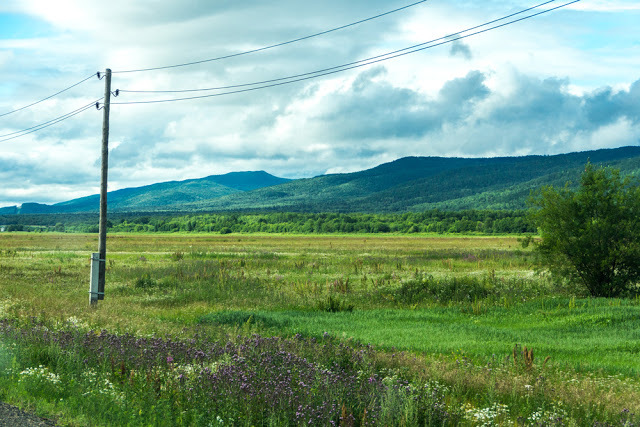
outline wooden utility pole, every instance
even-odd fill
[[[106,243],[107,221],[107,188],[108,166],[108,149],[109,127],[110,100],[111,92],[111,69],[107,68],[105,75],[105,87],[103,117],[102,148],[101,177],[100,201],[99,238],[99,267],[97,297],[98,301],[104,299],[106,260]]]

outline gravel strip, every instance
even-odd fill
[[[58,426],[53,420],[44,419],[28,413],[18,408],[0,401],[0,427],[43,427]]]

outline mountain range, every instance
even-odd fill
[[[478,158],[406,157],[359,172],[323,175],[317,177],[291,180],[274,176],[262,171],[232,173],[182,181],[165,182],[134,188],[127,188],[108,193],[109,210],[113,212],[201,212],[234,211],[362,212],[391,212],[420,211],[436,208],[446,210],[479,209],[523,209],[531,191],[546,185],[563,186],[568,182],[576,184],[586,163],[601,164],[620,169],[622,175],[640,175],[640,147],[634,146],[546,156],[537,156]],[[52,205],[25,203],[20,206],[0,208],[0,214],[98,212],[99,196],[93,195]]]

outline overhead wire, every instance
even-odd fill
[[[144,104],[174,102],[236,94],[278,86],[312,79],[349,70],[366,66],[403,56],[435,47],[486,32],[532,18],[567,6],[582,0],[574,0],[567,3],[507,22],[468,34],[457,36],[458,37],[446,36],[433,41],[445,40],[435,44],[423,45],[434,42],[426,42],[396,51],[348,64],[350,66],[340,66],[329,68],[324,72],[313,72],[300,75],[306,77],[295,78],[270,84],[243,89],[236,90],[212,94],[187,97],[155,100],[137,101],[131,101],[111,103],[113,105]],[[551,0],[540,4],[524,11],[528,11],[557,0]],[[508,18],[507,16],[496,20],[489,21],[494,23]],[[472,28],[479,28],[488,25],[487,23]],[[469,31],[469,30],[453,33],[454,35]],[[121,93],[129,91],[120,89]],[[512,17],[519,13],[508,15]],[[287,78],[273,80],[282,80]]]
[[[149,68],[145,69],[112,71],[112,74],[119,73],[128,73],[144,71],[149,71],[180,67],[214,61],[248,54],[266,50],[304,40],[333,32],[363,23],[369,21],[424,3],[429,0],[421,0],[371,17],[320,32],[291,40],[260,48],[221,57],[214,58],[186,63],[160,67]],[[0,142],[2,142],[35,132],[58,123],[84,111],[94,105],[92,103],[52,120],[25,129],[0,136]],[[1,117],[20,111],[38,104],[54,97],[84,82],[97,75],[100,80],[100,73],[98,72],[56,93],[38,101],[14,110],[1,114]],[[117,89],[115,93],[116,97],[119,91]]]
[[[34,126],[17,131],[2,135],[0,135],[0,142],[4,142],[10,140],[21,137],[28,134],[33,133],[68,119],[85,111],[90,108],[95,107],[97,103],[104,98],[100,98],[75,110],[70,112]]]
[[[117,89],[115,95],[119,92],[140,93],[173,93],[218,90],[251,86],[255,87],[213,94],[167,99],[140,101],[112,102],[111,105],[143,104],[173,102],[227,95],[258,90],[308,80],[373,64],[435,47],[486,32],[522,21],[556,10],[581,1],[576,0],[504,23],[467,34],[463,34],[532,10],[556,1],[550,0],[531,7],[482,24],[435,39],[401,49],[354,62],[305,73],[274,79],[257,82],[211,88],[161,91],[142,91]],[[38,131],[80,114],[93,106],[99,107],[99,102],[104,98],[100,98],[95,101],[56,118],[22,130],[0,135],[0,143]],[[119,71],[124,72],[144,71],[159,69],[172,68],[217,60],[268,49],[313,37],[383,16],[427,1],[423,0],[401,8],[344,26],[301,38],[238,54],[190,63],[141,70]],[[96,75],[96,73],[54,94],[39,101],[9,112],[0,115],[2,117],[30,107],[60,94],[83,83]],[[439,43],[431,44],[439,40]]]
[[[259,48],[213,58],[178,64],[157,67],[129,70],[122,70],[112,71],[112,74],[116,74],[140,72],[152,71],[166,69],[181,67],[200,64],[210,62],[241,56],[267,50],[323,35],[350,27],[388,15],[394,13],[401,11],[428,1],[429,0],[421,0],[405,6],[354,22],[327,30],[290,40]]]
[[[13,110],[5,113],[0,114],[0,117],[6,116],[14,113],[28,108],[38,104],[52,98],[69,90],[79,85],[96,76],[96,72],[80,81],[66,88],[38,101],[34,102],[30,104]]]
[[[119,89],[120,92],[133,93],[183,93],[205,91],[229,89],[272,83],[280,81],[294,79],[315,74],[326,75],[321,73],[328,71],[345,68],[344,70],[352,69],[351,65],[359,64],[413,49],[442,40],[455,41],[454,37],[460,36],[464,33],[495,23],[532,10],[556,1],[558,0],[549,0],[528,8],[497,19],[444,36],[404,48],[349,63],[339,65],[309,72],[289,76],[254,82],[206,88],[185,89],[177,90],[141,90]],[[437,44],[433,47],[440,45],[441,44]],[[470,35],[478,34],[476,33]]]
[[[364,19],[327,30],[287,41],[251,50],[237,53],[220,57],[191,62],[160,67],[132,70],[120,70],[112,71],[112,74],[119,73],[128,73],[166,69],[186,66],[215,61],[248,54],[258,52],[301,41],[340,30],[382,17],[426,2],[429,0],[421,0],[416,2]],[[32,127],[0,136],[0,142],[2,142],[22,136],[43,129],[80,113],[91,107],[91,103],[81,108],[70,113]],[[5,113],[0,114],[0,118],[33,106],[52,98],[83,83],[96,75],[100,78],[100,71],[64,89],[38,101]],[[114,93],[117,97],[118,90]]]

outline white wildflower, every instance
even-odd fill
[[[42,364],[37,367],[31,367],[24,370],[20,372],[19,382],[31,381],[35,380],[48,382],[54,385],[60,384],[60,379],[59,375],[49,371],[48,367],[44,367]]]
[[[540,408],[529,416],[528,420],[532,423],[538,424],[549,425],[563,425],[568,415],[562,406],[562,402],[559,402],[548,409]]]
[[[470,404],[463,405],[464,417],[465,419],[474,423],[480,426],[491,426],[500,424],[498,418],[508,417],[509,413],[508,407],[504,404],[494,403],[492,406],[484,408],[477,408]]]

